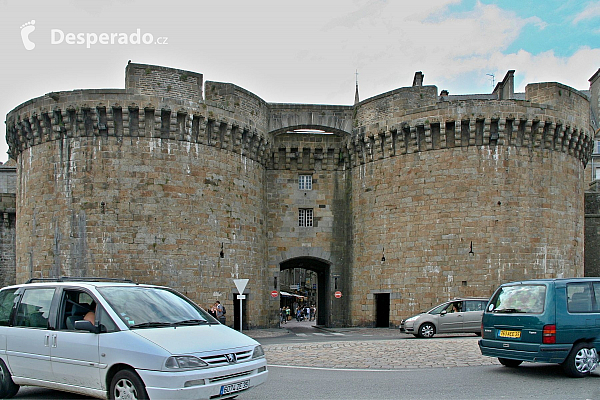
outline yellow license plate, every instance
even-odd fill
[[[521,334],[521,331],[504,330],[500,330],[498,337],[516,338],[520,338]]]

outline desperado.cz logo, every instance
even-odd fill
[[[159,37],[155,38],[153,34],[148,32],[142,33],[140,28],[136,28],[135,32],[128,33],[122,32],[105,32],[101,33],[89,32],[80,32],[76,33],[70,32],[65,32],[60,29],[50,29],[50,43],[53,45],[84,45],[88,49],[95,45],[168,45],[168,37]],[[20,27],[23,44],[26,50],[33,50],[36,44],[31,41],[29,36],[35,29],[35,20],[31,20]]]

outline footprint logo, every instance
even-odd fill
[[[35,20],[31,20],[31,21],[24,24],[20,27],[21,31],[21,35],[24,47],[28,50],[33,50],[35,47],[35,43],[34,43],[29,39],[29,35],[35,30]]]

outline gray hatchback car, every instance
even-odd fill
[[[401,321],[400,330],[422,338],[431,338],[437,333],[470,333],[481,334],[481,324],[483,312],[488,302],[487,298],[466,298],[462,299],[453,299],[436,306],[428,311],[416,315]]]

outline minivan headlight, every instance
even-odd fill
[[[264,352],[261,346],[259,345],[255,347],[253,352],[252,359],[263,357],[264,357]]]
[[[168,369],[192,369],[203,368],[208,366],[208,364],[199,358],[192,356],[172,356],[166,359],[165,366]]]

